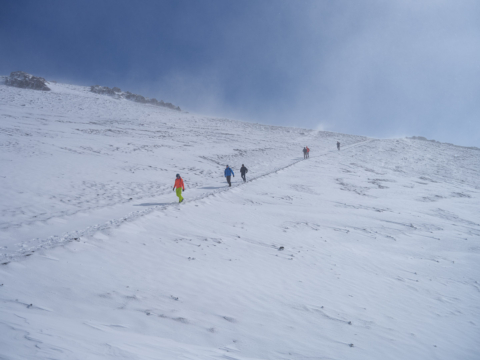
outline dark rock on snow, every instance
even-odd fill
[[[166,103],[162,100],[158,101],[157,99],[153,98],[146,98],[142,95],[134,94],[128,91],[122,92],[120,88],[116,87],[111,88],[104,86],[95,85],[90,87],[90,91],[98,94],[107,95],[113,96],[117,98],[124,98],[136,102],[140,103],[166,107],[174,110],[181,111],[180,107],[174,105],[170,103]]]
[[[90,87],[90,91],[98,94],[111,95],[115,95],[115,93],[112,88],[111,90],[109,87],[105,87],[97,85],[95,85]]]
[[[46,91],[50,91],[50,88],[46,84],[46,80],[40,77],[36,77],[30,74],[20,71],[16,71],[11,73],[9,77],[6,78],[5,83],[7,85],[22,88],[32,89]]]
[[[174,105],[170,103],[165,103],[164,101],[153,98],[146,98],[141,95],[134,94],[130,92],[122,92],[120,88],[116,87],[110,88],[105,86],[95,85],[90,87],[90,91],[94,93],[113,96],[117,98],[123,98],[140,103],[166,107],[174,110],[181,111],[180,107]],[[11,86],[22,88],[48,91],[52,90],[46,85],[47,81],[43,78],[34,76],[22,71],[15,71],[10,74],[10,76],[5,78],[5,84]]]

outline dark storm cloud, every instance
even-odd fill
[[[5,2],[0,15],[0,44],[3,51],[0,60],[0,72],[4,74],[19,69],[56,79],[87,85],[96,83],[123,88],[170,101],[192,111],[261,122],[317,128],[382,137],[410,135],[419,135],[466,145],[480,145],[479,67],[480,49],[480,9],[477,1],[412,1],[408,0],[376,1],[218,1],[81,1],[76,2],[40,1]]]

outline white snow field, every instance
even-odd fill
[[[419,140],[399,139],[381,140],[309,130],[269,126],[200,116],[90,93],[86,87],[50,83],[51,93],[0,86],[1,211],[0,254],[0,359],[302,359],[480,359],[480,150]],[[186,182],[185,203],[180,204],[172,190],[175,174],[180,173]],[[227,187],[222,171],[227,163],[236,172],[232,188]],[[241,182],[239,169],[243,162],[249,169],[246,185]],[[304,161],[301,151],[306,144],[312,149],[310,159]],[[336,140],[342,143],[342,151],[336,151]]]

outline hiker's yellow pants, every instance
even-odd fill
[[[180,203],[183,199],[182,194],[182,188],[176,188],[176,194],[179,198],[179,201]]]

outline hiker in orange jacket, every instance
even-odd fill
[[[306,150],[307,158],[309,158],[309,154],[310,150],[308,147],[309,146],[306,146]]]
[[[173,188],[174,192],[176,188],[176,194],[179,198],[179,203],[183,202],[184,198],[182,196],[182,188],[184,192],[185,190],[184,183],[182,178],[181,178],[179,174],[176,174],[176,178],[175,183]]]

